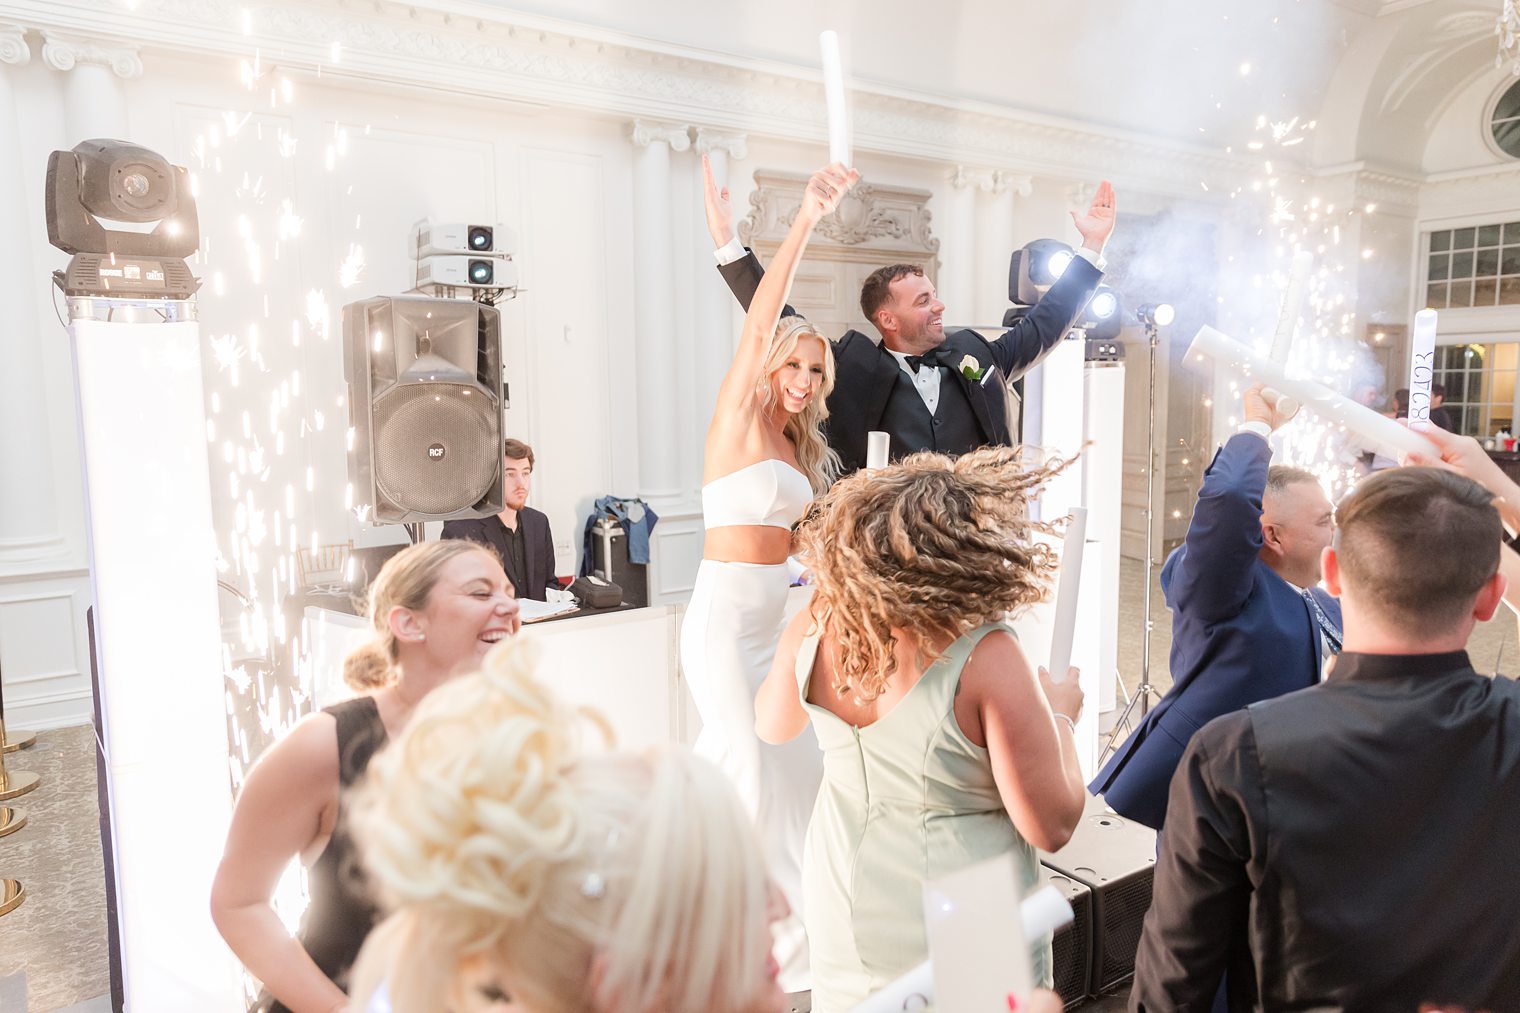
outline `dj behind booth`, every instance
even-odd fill
[[[553,540],[548,518],[544,513],[526,505],[531,488],[535,459],[532,448],[521,440],[507,439],[504,443],[504,507],[499,513],[478,518],[449,520],[444,523],[441,538],[471,540],[487,545],[496,553],[517,597],[545,601],[547,588],[561,589],[566,585],[553,574],[554,560]]]

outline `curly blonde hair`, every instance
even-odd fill
[[[800,412],[789,417],[783,431],[794,447],[801,470],[808,478],[814,494],[823,494],[842,470],[840,459],[823,435],[823,424],[829,416],[826,400],[835,383],[836,368],[832,345],[803,317],[792,315],[781,318],[770,345],[756,392],[762,411],[767,414],[775,409],[777,398],[774,375],[791,357],[799,342],[806,338],[816,339],[823,347],[823,379],[818,392]]]
[[[458,538],[414,544],[391,556],[384,564],[364,596],[363,609],[374,635],[344,658],[343,679],[351,689],[363,692],[381,689],[395,681],[399,644],[389,625],[390,611],[399,606],[418,612],[425,608],[444,567],[453,559],[468,552],[482,552],[494,560],[494,553],[479,543]]]
[[[799,555],[812,569],[817,587],[809,609],[814,622],[837,638],[833,690],[868,702],[880,696],[897,670],[894,629],[913,631],[925,644],[956,638],[985,623],[994,622],[1043,599],[1059,560],[1049,546],[1030,537],[1037,533],[1054,533],[1054,526],[1029,520],[1026,503],[1045,481],[1072,462],[1056,459],[1031,468],[1023,462],[1024,448],[987,447],[954,459],[930,452],[915,453],[893,467],[855,473],[839,481],[817,504],[798,530]]]
[[[362,1010],[382,983],[396,1013],[474,1009],[481,981],[501,985],[535,1013],[689,1013],[743,1010],[754,998],[769,947],[764,862],[739,800],[718,770],[674,747],[642,756],[624,754],[582,755],[575,714],[534,677],[539,654],[529,633],[494,647],[481,670],[428,693],[395,743],[376,757],[352,802],[353,837],[361,843],[365,865],[392,912],[369,936],[352,975],[353,1008]]]

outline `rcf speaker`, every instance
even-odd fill
[[[354,440],[348,460],[356,510],[373,523],[405,523],[489,516],[504,508],[503,468],[502,387],[499,311],[472,301],[415,297],[380,297],[350,304],[343,308],[345,367]]]
[[[1156,831],[1112,813],[1100,798],[1089,797],[1080,823],[1066,846],[1054,854],[1041,854],[1042,864],[1049,870],[1090,888],[1092,903],[1092,967],[1088,990],[1093,996],[1108,991],[1131,977],[1145,916],[1151,903],[1157,840]]]
[[[1053,937],[1053,988],[1061,997],[1066,1008],[1070,1009],[1084,1002],[1090,993],[1092,961],[1092,891],[1088,886],[1042,865],[1039,872],[1038,887],[1053,886],[1071,905],[1074,915],[1073,921],[1057,930]]]

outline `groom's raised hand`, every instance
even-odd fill
[[[1100,183],[1092,202],[1085,215],[1079,215],[1076,211],[1071,212],[1074,223],[1083,240],[1083,246],[1095,253],[1102,253],[1104,246],[1114,229],[1116,218],[1114,190],[1110,182],[1105,180]]]

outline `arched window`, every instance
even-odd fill
[[[1520,80],[1516,80],[1504,92],[1495,104],[1490,120],[1490,127],[1495,145],[1502,151],[1511,157],[1520,158]]]

